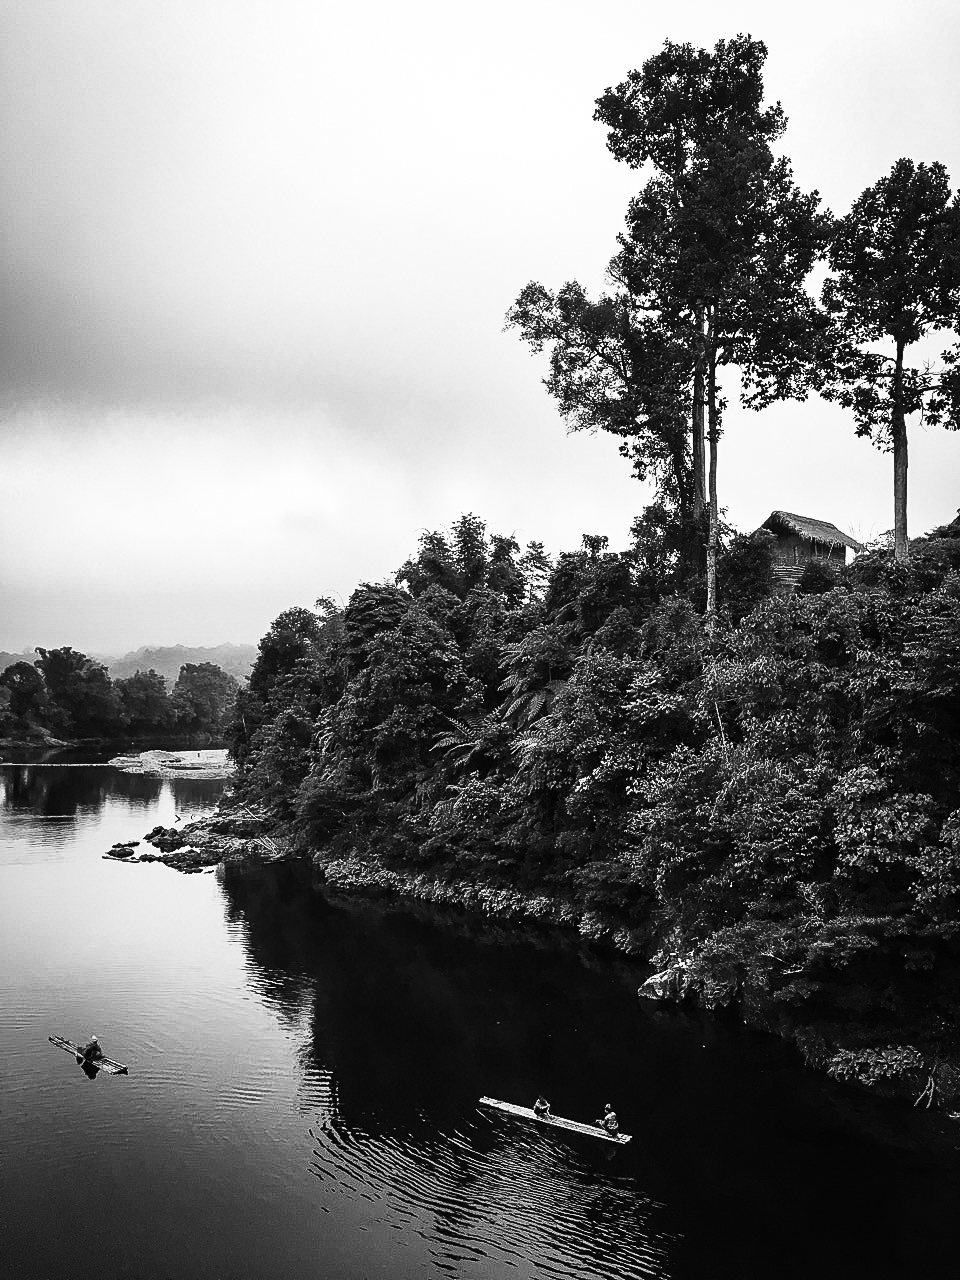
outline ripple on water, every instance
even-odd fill
[[[436,1268],[459,1275],[489,1275],[491,1265],[526,1271],[535,1259],[536,1275],[624,1280],[663,1275],[669,1240],[651,1228],[651,1216],[661,1207],[639,1193],[631,1179],[611,1177],[551,1136],[497,1132],[481,1122],[469,1132],[370,1133],[330,1116],[309,1130],[314,1144],[309,1169],[334,1192],[376,1207],[376,1222],[415,1232],[425,1242]]]
[[[18,815],[3,815],[3,837],[0,841],[0,866],[32,866],[42,863],[62,863],[65,859],[65,847],[74,838],[75,822],[74,818],[48,814],[41,825],[34,825],[32,818],[22,818]]]

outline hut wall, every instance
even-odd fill
[[[846,559],[846,552],[843,545],[822,543],[803,538],[795,534],[777,535],[776,545],[774,549],[774,564],[778,567],[802,567],[811,559],[825,560],[834,566],[844,566]]]
[[[799,535],[791,533],[777,535],[774,557],[773,571],[776,584],[780,587],[789,590],[795,590],[806,565],[810,560],[819,560],[827,562],[834,569],[842,568],[846,561],[846,550],[843,545],[823,543],[803,538]]]
[[[797,534],[781,534],[777,536],[774,564],[778,567],[789,567],[805,564],[809,556],[809,548],[811,544],[804,542]]]

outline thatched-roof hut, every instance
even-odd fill
[[[776,541],[774,548],[774,573],[777,584],[781,589],[794,590],[808,561],[821,560],[836,569],[845,564],[847,547],[856,552],[861,550],[861,544],[829,522],[775,509],[761,527],[774,534]]]

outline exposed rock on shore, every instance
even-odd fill
[[[152,774],[164,777],[179,777],[193,779],[224,779],[233,776],[234,768],[225,749],[206,749],[178,752],[151,750],[128,756],[116,756],[107,763],[126,772]]]
[[[134,850],[138,847],[140,841],[128,841],[126,842],[117,842],[104,854],[104,858],[126,860],[131,858]]]
[[[127,842],[116,845],[102,856],[127,863],[160,862],[184,873],[197,872],[224,862],[256,859],[263,861],[281,860],[290,856],[287,848],[266,834],[264,820],[258,815],[246,812],[203,818],[182,827],[154,827],[142,840],[159,851],[134,854],[133,850],[141,842]]]

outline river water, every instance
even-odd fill
[[[636,968],[542,935],[517,936],[465,918],[322,900],[296,865],[241,873],[181,875],[160,865],[124,865],[101,858],[110,845],[206,811],[216,803],[221,783],[125,775],[103,764],[0,765],[0,1257],[4,1274],[32,1280],[85,1270],[104,1278],[344,1278],[350,1280],[642,1277],[927,1277],[960,1246],[960,1124],[851,1094],[802,1068],[784,1045],[719,1020],[640,1004]],[[528,1103],[542,1090],[556,1113],[591,1121],[610,1100],[634,1141],[625,1147],[543,1129],[476,1106],[480,1094]],[[131,1074],[87,1079],[71,1057],[47,1043],[50,1033],[81,1040],[93,1032]]]

